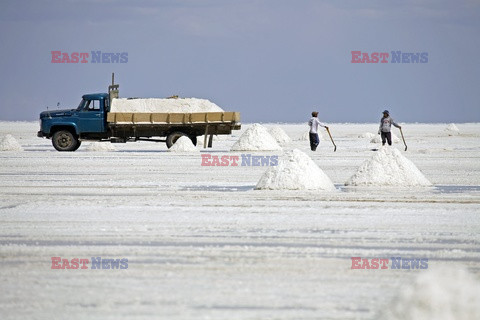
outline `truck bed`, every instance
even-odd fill
[[[107,124],[112,137],[118,137],[125,140],[132,137],[136,138],[167,137],[167,147],[169,143],[168,137],[178,133],[182,133],[188,136],[195,141],[197,136],[204,135],[204,147],[207,147],[207,136],[209,136],[208,146],[211,147],[213,135],[228,135],[232,133],[232,130],[241,130],[240,116],[240,112],[211,112],[189,113],[140,113],[142,112],[129,113],[107,112]]]
[[[144,124],[148,125],[155,124],[165,124],[169,125],[184,124],[230,124],[234,125],[240,122],[240,112],[214,112],[192,113],[113,113],[109,112],[107,115],[107,122],[110,124],[137,124],[139,125]]]

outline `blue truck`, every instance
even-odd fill
[[[108,93],[84,94],[77,108],[65,110],[45,111],[40,113],[40,130],[36,136],[51,139],[53,147],[59,151],[76,151],[84,140],[111,142],[111,143],[124,143],[128,141],[145,141],[166,142],[169,149],[179,137],[188,136],[196,146],[198,137],[204,135],[204,147],[211,147],[213,135],[228,135],[241,128],[239,112],[171,113],[116,113],[110,112],[110,103],[118,97],[119,84],[114,84],[112,75],[112,84],[108,89]]]

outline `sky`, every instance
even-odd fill
[[[318,111],[320,120],[326,122],[378,122],[383,110],[388,109],[395,120],[400,123],[417,122],[480,122],[480,0],[365,0],[137,0],[77,0],[45,1],[1,0],[0,8],[0,120],[37,120],[40,112],[46,110],[76,108],[83,94],[107,91],[113,71],[120,88],[120,97],[160,98],[175,95],[209,99],[228,111],[239,111],[243,122],[284,122],[297,123],[307,121],[312,111]],[[52,63],[52,51],[59,51],[70,56],[74,53],[89,53],[88,63]],[[91,51],[106,53],[126,53],[127,63],[92,63]],[[352,51],[359,51],[371,58],[374,52],[390,54],[386,63],[352,63]],[[423,63],[406,63],[411,54],[426,53],[427,61]],[[405,60],[393,63],[392,51],[405,54]]]

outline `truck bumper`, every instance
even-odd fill
[[[41,137],[46,137],[42,131],[38,131],[37,133],[37,137],[43,138]]]

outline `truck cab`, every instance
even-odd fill
[[[106,93],[85,94],[76,109],[65,110],[45,111],[40,114],[40,130],[37,135],[41,137],[51,138],[53,146],[59,151],[73,151],[77,150],[81,143],[80,139],[99,139],[108,138],[106,116],[109,109],[109,95]]]

